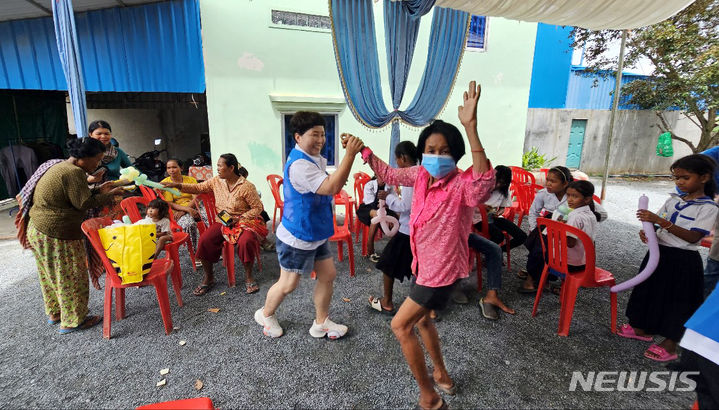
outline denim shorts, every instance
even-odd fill
[[[314,263],[332,257],[327,241],[314,250],[304,250],[293,247],[277,239],[276,244],[276,251],[278,255],[279,264],[281,268],[286,271],[301,274],[305,273],[310,274],[314,269]]]

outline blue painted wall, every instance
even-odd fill
[[[570,109],[583,109],[610,110],[613,102],[613,93],[616,82],[615,76],[604,78],[593,75],[585,76],[582,67],[573,67],[571,71],[571,75],[569,79],[569,86],[567,91],[565,108]],[[622,86],[639,78],[643,78],[645,76],[624,72],[622,76]],[[623,110],[628,109],[636,109],[635,105],[620,104],[618,108]],[[593,86],[596,78],[597,85]]]
[[[572,54],[570,35],[572,28],[538,23],[532,71],[532,78],[528,104],[529,108],[565,108],[566,99],[570,73]]]
[[[118,92],[205,92],[205,81],[200,26],[199,0],[174,0],[133,7],[105,9],[76,14],[75,18],[87,91]],[[0,23],[0,89],[66,90],[66,84],[57,52],[52,18],[40,18]]]

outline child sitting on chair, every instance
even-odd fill
[[[156,259],[167,244],[173,241],[170,225],[169,214],[169,207],[168,203],[161,199],[158,198],[150,201],[146,209],[146,217],[135,223],[138,224],[155,224],[157,229],[157,234],[155,258]]]

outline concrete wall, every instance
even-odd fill
[[[390,127],[379,130],[368,130],[360,125],[346,106],[338,76],[330,31],[318,29],[295,29],[271,24],[271,9],[325,15],[329,14],[327,1],[291,0],[248,1],[201,0],[201,10],[209,122],[213,159],[224,152],[234,152],[250,172],[250,180],[261,189],[266,208],[271,209],[272,198],[265,180],[267,174],[281,174],[283,165],[281,112],[300,107],[325,111],[322,107],[332,106],[338,110],[338,130],[362,137],[375,152],[388,159]],[[536,28],[536,24],[491,17],[488,22],[487,52],[466,52],[446,110],[438,116],[459,126],[457,110],[469,80],[478,80],[483,86],[479,109],[479,131],[493,164],[520,164],[522,152]],[[406,107],[415,95],[426,60],[431,15],[426,15],[422,22],[402,108]],[[381,70],[386,102],[390,101],[386,70],[382,10],[382,1],[374,5]],[[415,141],[421,129],[401,126],[401,139]],[[370,169],[359,161],[355,161],[353,172]],[[459,165],[469,167],[471,158],[467,155]],[[270,96],[279,96],[280,101],[272,101]]]
[[[182,160],[194,157],[200,150],[200,135],[208,132],[208,124],[206,111],[202,106],[198,109],[191,107],[173,107],[157,109],[89,109],[87,117],[88,123],[97,120],[105,120],[111,125],[113,137],[117,139],[122,149],[130,156],[137,157],[145,152],[155,149],[167,149],[167,154],[163,154],[161,158],[176,157]],[[72,112],[68,104],[68,125],[70,135],[76,133]],[[162,139],[160,146],[155,146],[155,139]]]
[[[535,146],[549,158],[557,156],[557,160],[551,165],[565,165],[571,124],[573,119],[586,119],[587,123],[581,157],[580,168],[585,173],[598,174],[603,172],[610,115],[610,110],[537,109],[528,109],[524,148],[526,152]],[[668,174],[671,163],[676,159],[692,153],[687,145],[673,140],[674,156],[669,158],[657,156],[655,152],[658,137],[661,132],[657,126],[659,121],[653,111],[637,110],[620,110],[617,117],[610,155],[610,174]],[[700,132],[694,124],[678,112],[667,112],[666,117],[677,135],[686,137],[694,141],[698,141]]]

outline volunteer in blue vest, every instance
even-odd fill
[[[685,324],[686,330],[680,344],[683,349],[681,357],[681,370],[698,371],[699,375],[695,378],[697,398],[699,409],[719,409],[719,288],[715,288],[709,296]]]
[[[282,336],[283,330],[278,322],[275,313],[285,297],[296,289],[302,276],[308,276],[315,270],[317,277],[314,294],[315,319],[309,331],[311,337],[336,339],[345,335],[348,327],[330,320],[328,310],[332,295],[336,271],[327,241],[334,233],[332,209],[333,196],[340,192],[347,180],[355,157],[363,147],[363,143],[359,138],[351,137],[347,143],[345,156],[334,173],[330,175],[326,172],[327,160],[320,155],[326,141],[324,119],[319,113],[301,111],[294,114],[290,121],[290,128],[296,143],[289,155],[284,168],[283,181],[284,206],[282,219],[276,233],[276,248],[281,272],[279,280],[269,289],[264,306],[255,312],[255,321],[262,326],[264,335],[275,338]]]

